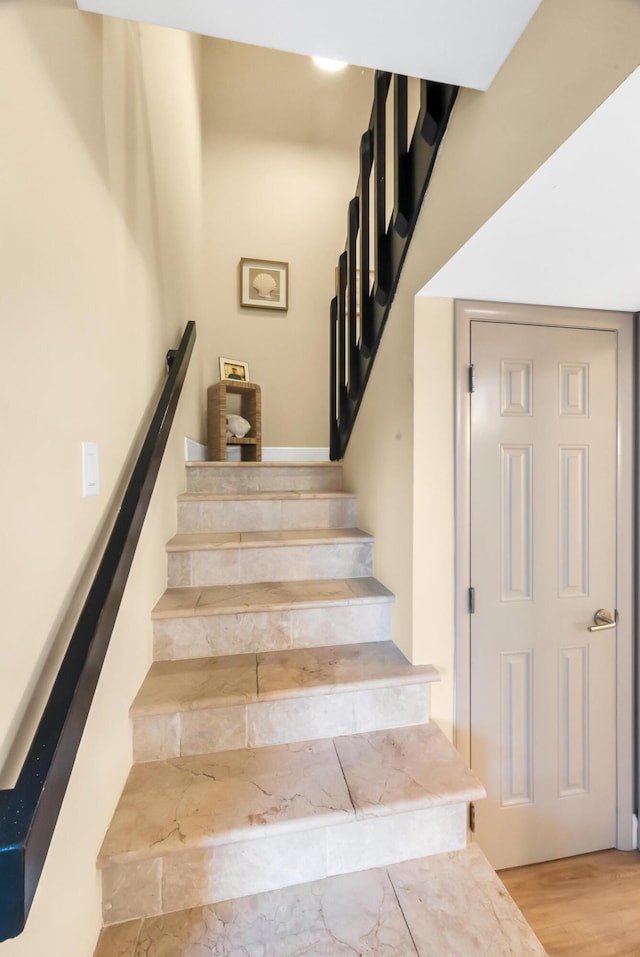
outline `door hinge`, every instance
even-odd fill
[[[469,614],[475,614],[475,587],[469,587],[468,592],[468,608]]]
[[[475,368],[473,364],[471,364],[468,369],[468,389],[469,393],[473,393],[475,390]]]
[[[475,806],[473,802],[470,802],[469,807],[469,829],[472,833],[475,832]]]

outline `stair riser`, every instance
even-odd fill
[[[178,532],[182,533],[240,531],[238,532],[326,528],[348,528],[357,526],[357,512],[355,499],[350,498],[340,499],[305,499],[286,501],[279,500],[178,502]]]
[[[203,586],[217,584],[246,584],[259,582],[366,577],[372,575],[373,555],[373,544],[369,542],[341,543],[240,548],[227,547],[218,549],[170,552],[168,556],[168,583],[170,587],[181,586]]]
[[[134,754],[134,761],[143,762],[196,754],[203,754],[250,747],[261,747],[385,729],[424,723],[429,719],[429,685],[415,684],[266,701],[168,714],[132,718]]]
[[[289,831],[217,846],[180,851],[170,855],[109,865],[103,869],[103,916],[106,924],[190,908],[311,881],[338,874],[349,873],[463,848],[466,842],[467,804],[459,803],[301,831]]]
[[[391,636],[391,603],[385,601],[368,603],[356,602],[349,604],[237,614],[227,614],[198,617],[161,619],[154,622],[154,659],[161,660],[196,658],[232,654],[264,652],[294,648],[321,647],[334,645],[389,640]]]
[[[255,466],[243,468],[240,464],[233,467],[197,466],[187,468],[187,491],[205,493],[244,493],[260,491],[338,491],[342,489],[342,468],[333,466],[306,466],[302,467],[272,466]]]

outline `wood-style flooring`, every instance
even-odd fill
[[[581,856],[501,871],[500,877],[551,957],[640,957],[640,853],[609,850]]]

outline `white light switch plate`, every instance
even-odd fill
[[[82,482],[83,496],[95,496],[99,494],[99,472],[98,445],[94,442],[82,442]]]

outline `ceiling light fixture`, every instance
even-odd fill
[[[321,69],[330,72],[336,72],[345,68],[348,64],[342,61],[317,56],[313,56],[312,58],[315,64]]]

